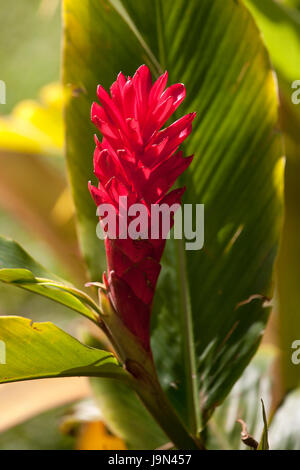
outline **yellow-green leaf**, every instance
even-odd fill
[[[26,318],[11,316],[1,316],[0,321],[0,340],[5,347],[5,364],[0,363],[0,383],[4,383],[18,381],[52,377],[91,376],[125,379],[127,375],[125,371],[118,363],[114,356],[108,352],[86,346],[50,322],[34,322]]]

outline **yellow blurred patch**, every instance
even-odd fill
[[[77,443],[76,449],[79,450],[126,450],[126,446],[122,440],[110,434],[107,430],[104,424],[100,421],[94,421],[82,425]]]

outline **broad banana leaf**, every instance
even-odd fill
[[[300,106],[292,101],[293,93],[299,93],[292,86],[295,80],[299,79],[300,61],[300,13],[271,0],[244,0],[247,6],[253,15],[262,32],[271,57],[279,77],[281,101],[281,117],[284,134],[287,161],[286,168],[285,220],[279,257],[277,265],[278,279],[277,289],[278,293],[278,329],[280,333],[278,339],[282,354],[281,360],[282,372],[281,377],[282,381],[281,388],[283,393],[300,384],[300,370],[291,360],[293,342],[298,339],[298,334],[300,326],[299,310],[300,304],[299,285],[300,275],[299,267],[300,251],[299,239],[300,221],[299,217],[300,157],[299,130],[300,122]]]

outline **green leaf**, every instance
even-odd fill
[[[55,280],[60,280],[56,275],[51,274],[42,266],[38,263],[17,243],[12,240],[8,239],[4,237],[0,236],[0,269],[26,269],[32,272],[34,276],[46,277],[50,277]]]
[[[193,164],[181,181],[187,186],[184,203],[205,203],[205,239],[204,250],[187,252],[182,242],[168,240],[154,308],[152,330],[152,347],[161,382],[176,408],[193,433],[201,428],[199,406],[205,421],[226,396],[256,351],[268,317],[269,308],[265,308],[265,298],[272,295],[271,277],[281,225],[283,170],[281,135],[278,131],[278,101],[276,84],[267,53],[252,17],[240,1],[206,0],[172,1],[92,0],[87,4],[78,0],[65,0],[64,84],[72,91],[66,109],[67,131],[67,156],[81,231],[81,241],[93,277],[98,276],[103,263],[100,242],[96,240],[95,227],[97,222],[94,208],[86,188],[87,181],[92,178],[93,131],[90,122],[90,106],[95,97],[98,82],[108,89],[120,70],[131,76],[141,63],[147,63],[156,76],[159,69],[168,68],[171,83],[179,81],[186,84],[187,96],[179,115],[192,111],[198,111],[194,129],[185,150],[186,155],[195,153]]]
[[[76,289],[71,285],[48,271],[40,265],[14,241],[0,237],[0,281],[17,286],[32,292],[39,294],[64,305],[76,311],[97,323],[98,316],[96,311],[98,307],[86,294]]]
[[[261,400],[262,408],[262,413],[263,417],[264,427],[261,439],[257,450],[269,450],[268,431],[268,425],[265,408],[263,400]]]
[[[186,154],[196,153],[193,164],[182,182],[187,186],[184,203],[205,203],[205,241],[203,250],[184,252],[182,247],[171,247],[169,241],[163,270],[159,280],[161,287],[156,297],[156,314],[153,339],[154,353],[162,379],[177,407],[187,419],[193,411],[186,406],[195,395],[190,379],[195,361],[203,419],[207,419],[213,410],[226,396],[255,352],[265,327],[269,312],[264,299],[272,296],[271,276],[281,227],[283,168],[281,137],[278,131],[278,102],[276,85],[267,54],[253,20],[240,2],[210,2],[177,2],[176,12],[168,16],[168,2],[162,2],[164,14],[164,38],[168,68],[171,76],[171,82],[180,81],[187,86],[187,96],[181,112],[198,111],[195,127],[186,145]],[[190,367],[181,367],[183,356],[190,357]],[[182,341],[182,332],[186,332],[186,339]],[[193,30],[189,20],[193,17]]]
[[[208,449],[239,450],[246,450],[247,448],[241,440],[241,427],[237,420],[242,419],[246,424],[248,433],[258,440],[263,431],[263,423],[260,402],[262,398],[269,413],[272,400],[272,392],[271,369],[274,363],[275,355],[275,351],[269,347],[264,346],[260,349],[234,386],[229,395],[222,404],[216,411],[208,423],[208,440],[207,445]]]
[[[0,364],[0,383],[5,383],[26,380],[54,377],[91,376],[125,379],[128,375],[118,363],[114,356],[108,352],[86,346],[50,322],[36,323],[26,318],[11,316],[1,316],[0,321],[0,339],[5,346],[6,358],[6,364]]]

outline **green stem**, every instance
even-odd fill
[[[179,239],[178,244],[178,278],[180,287],[182,319],[184,340],[184,348],[187,377],[188,377],[188,403],[189,429],[191,429],[194,435],[199,435],[200,431],[200,410],[198,393],[197,378],[196,362],[194,344],[192,315],[189,294],[186,279],[185,255],[183,249],[183,243]],[[164,71],[167,65],[165,34],[163,16],[162,0],[156,0],[156,8],[157,28],[159,51],[159,56],[161,67]]]

